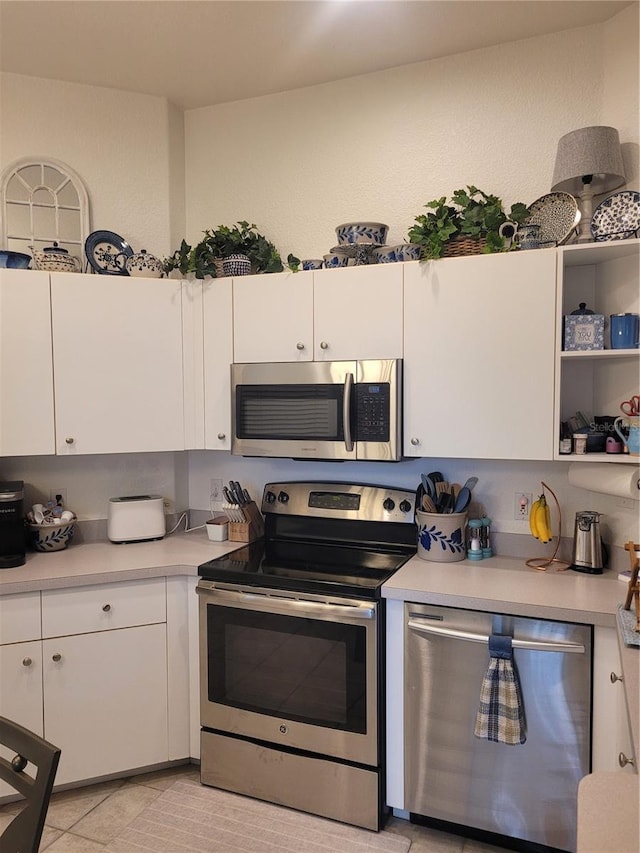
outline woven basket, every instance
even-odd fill
[[[443,257],[454,257],[480,254],[485,246],[487,242],[486,238],[478,238],[466,236],[455,237],[444,246]]]

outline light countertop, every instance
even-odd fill
[[[594,575],[551,569],[545,572],[528,569],[523,558],[494,557],[477,562],[435,563],[413,557],[382,587],[385,598],[592,624],[615,629],[617,606],[624,601],[627,586],[613,573]],[[197,567],[202,563],[243,546],[242,542],[211,542],[203,529],[169,536],[157,541],[115,545],[108,541],[73,543],[65,550],[49,553],[28,552],[25,566],[0,570],[0,595],[174,575],[197,575]],[[637,756],[640,740],[640,648],[625,646],[618,633],[630,723]]]

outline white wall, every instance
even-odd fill
[[[153,254],[164,256],[173,250],[173,242],[184,227],[182,115],[162,98],[7,73],[0,75],[0,172],[16,160],[30,155],[49,157],[63,161],[80,175],[89,193],[92,230],[110,230],[120,235],[137,251],[143,247]]]
[[[280,94],[190,111],[185,114],[186,156],[187,236],[194,242],[205,228],[248,218],[277,245],[284,257],[291,251],[300,257],[319,257],[336,244],[335,227],[345,221],[375,220],[390,224],[388,243],[401,242],[425,203],[468,183],[501,196],[508,206],[515,201],[530,202],[549,191],[558,138],[577,127],[609,121],[621,123],[622,142],[638,144],[637,73],[638,64],[637,9],[630,9],[607,24],[587,27]]]

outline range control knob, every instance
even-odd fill
[[[288,503],[289,499],[289,495],[286,492],[282,491],[278,494],[278,502],[284,504]]]
[[[395,502],[390,498],[386,498],[383,503],[383,508],[387,511],[391,511],[395,509]]]
[[[407,513],[411,511],[412,510],[412,506],[410,502],[406,500],[404,500],[400,502],[399,508],[403,513]]]
[[[265,502],[269,504],[271,504],[275,502],[276,498],[275,494],[271,491],[267,491],[264,497]]]

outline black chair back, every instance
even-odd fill
[[[61,750],[27,729],[5,718],[0,716],[0,746],[16,754],[11,760],[0,755],[0,779],[6,782],[25,798],[24,808],[13,818],[0,837],[0,850],[4,853],[37,853],[39,847],[51,793],[59,761]]]

